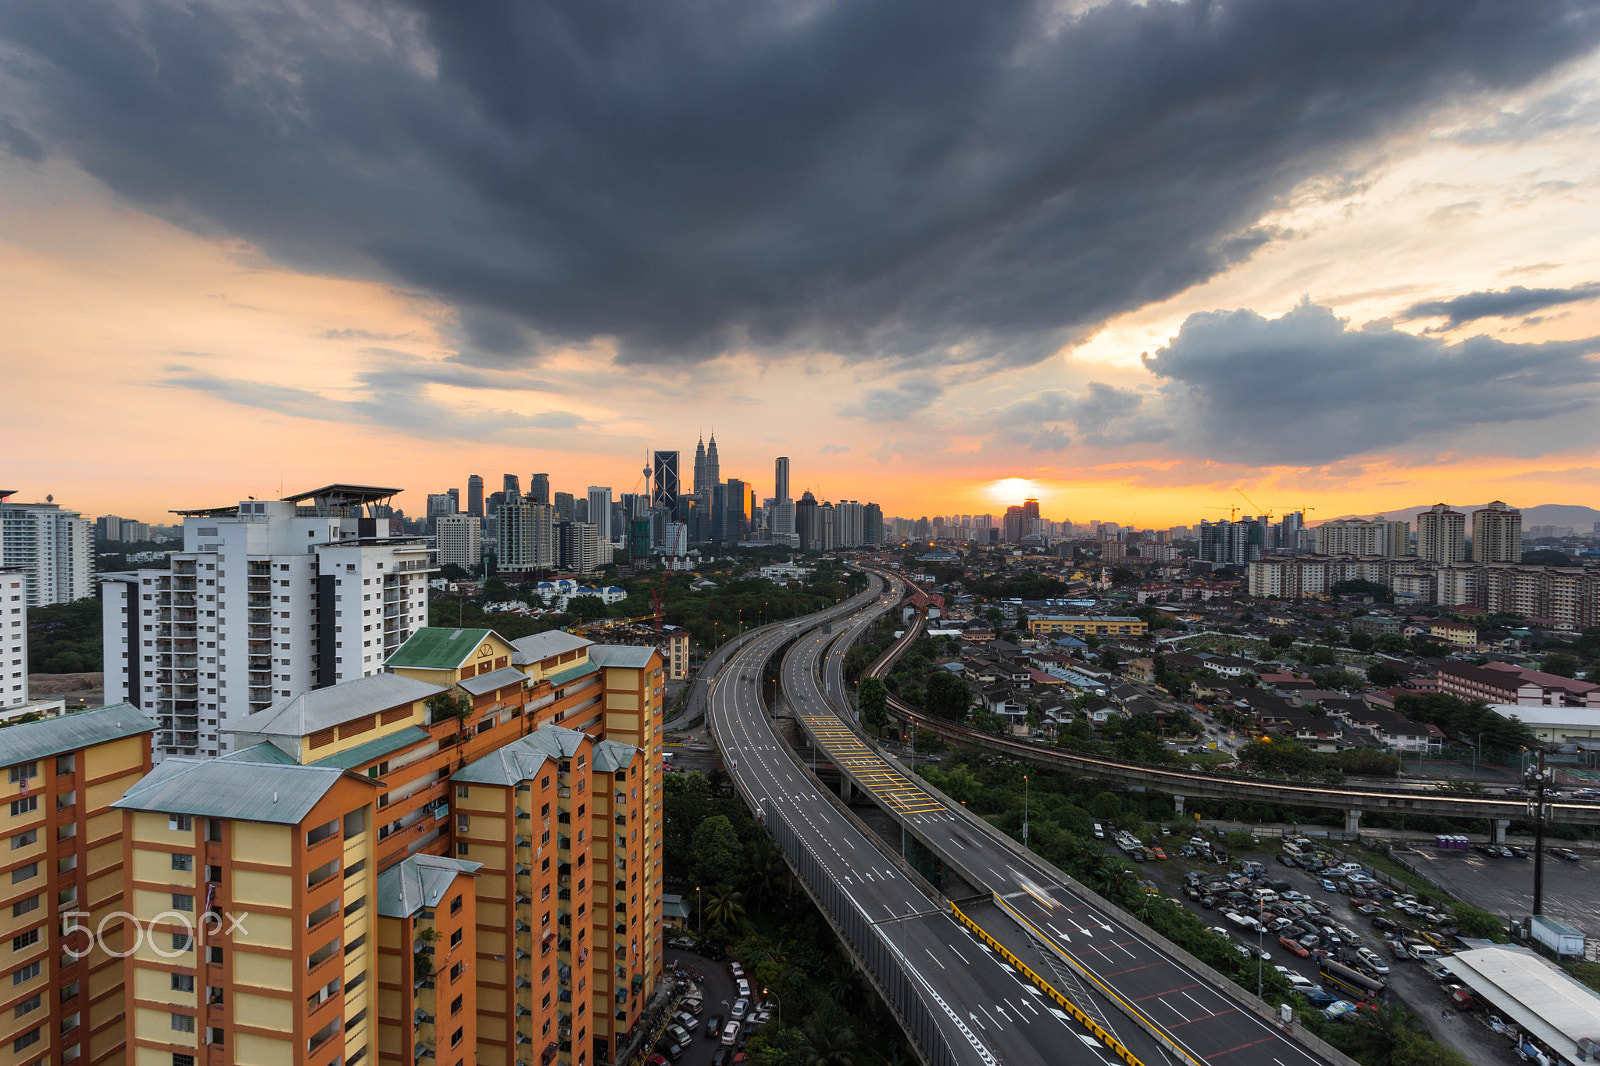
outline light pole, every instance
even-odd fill
[[[1262,920],[1264,913],[1264,903],[1258,896],[1258,914],[1257,918],[1258,934],[1258,949],[1257,953],[1258,971],[1258,999],[1263,998],[1263,972],[1264,968],[1263,955],[1263,942],[1264,924]]]
[[[696,886],[695,890],[697,895],[697,935],[703,935],[703,903],[700,886]]]
[[[1024,775],[1025,797],[1024,820],[1022,826],[1022,841],[1026,849],[1028,847],[1029,831],[1028,806],[1029,782],[1028,775]]]
[[[778,1028],[782,1030],[782,1007],[781,998],[774,992],[771,989],[763,988],[763,995],[772,999],[777,1005],[777,1016]]]

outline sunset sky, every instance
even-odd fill
[[[406,487],[400,506],[419,513],[425,492],[547,470],[557,490],[634,489],[648,448],[679,448],[687,471],[698,433],[716,431],[724,471],[770,494],[773,456],[791,456],[795,491],[881,502],[887,515],[1002,511],[1026,478],[1051,519],[1190,525],[1247,495],[1276,512],[1312,505],[1314,519],[1434,502],[1600,505],[1600,6],[1577,2],[1231,0],[1217,3],[835,2],[178,3],[11,0],[0,7],[0,304],[4,309],[4,487],[84,511],[167,521],[165,511],[348,481]]]

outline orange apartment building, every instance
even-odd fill
[[[0,1064],[24,1066],[42,1063],[110,1064],[126,1062],[123,1020],[125,1005],[121,963],[123,891],[122,817],[110,805],[151,770],[151,736],[157,725],[126,703],[0,730],[0,763],[6,767],[0,811],[5,813],[2,883],[6,888],[0,903],[7,980],[0,983]]]
[[[244,718],[235,729],[237,750],[221,759],[168,759],[124,797],[127,900],[155,937],[127,960],[125,979],[134,993],[127,1035],[135,1063],[418,1062],[590,1064],[613,1061],[661,972],[660,744],[661,656],[652,648],[602,647],[561,632],[506,641],[487,629],[420,630],[390,658],[387,672],[307,692]],[[208,920],[188,955],[175,954],[185,903]]]

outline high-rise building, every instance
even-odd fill
[[[884,517],[880,505],[869,502],[863,506],[863,544],[870,546],[878,546],[885,543]]]
[[[564,521],[575,521],[574,495],[570,493],[564,492],[555,492],[553,506],[558,519]]]
[[[724,544],[736,544],[748,538],[749,531],[749,515],[747,511],[748,490],[746,485],[741,479],[731,478],[726,481],[726,502],[725,535]]]
[[[1440,564],[1448,564],[1466,560],[1465,532],[1465,514],[1440,503],[1418,514],[1417,554],[1421,559]]]
[[[1214,522],[1203,520],[1200,527],[1199,559],[1218,565],[1244,565],[1261,558],[1265,544],[1265,526],[1246,514],[1237,521],[1221,520]],[[1109,530],[1114,540],[1115,526],[1109,523],[1101,524],[1102,538]]]
[[[610,487],[598,486],[589,486],[587,490],[588,508],[588,520],[596,529],[600,539],[608,543],[612,540],[612,491]]]
[[[500,571],[529,574],[556,569],[559,561],[555,511],[550,505],[534,503],[531,499],[519,497],[508,501],[500,507],[497,546],[497,566]]]
[[[605,559],[601,559],[601,544],[596,527],[592,523],[580,522],[560,522],[558,526],[561,568],[582,575],[592,574],[603,565],[611,561],[607,541]]]
[[[1021,506],[1009,506],[1002,519],[1003,540],[1007,543],[1019,543],[1025,534],[1024,511]]]
[[[705,471],[708,486],[721,483],[720,462],[717,443],[713,432],[707,446]]]
[[[822,531],[818,514],[818,504],[813,494],[807,489],[795,504],[795,524],[798,546],[802,550],[822,550]]]
[[[550,487],[550,481],[548,473],[533,473],[530,478],[530,486],[529,495],[533,502],[540,504],[550,504],[552,501]]]
[[[790,500],[790,461],[788,457],[778,457],[775,461],[775,484],[774,499],[779,504]]]
[[[448,493],[428,494],[426,514],[428,531],[433,532],[437,527],[437,520],[440,516],[456,514],[458,510],[457,500]]]
[[[857,501],[843,500],[835,508],[835,517],[838,529],[838,546],[845,548],[862,546],[865,542],[865,523],[864,506]]]
[[[0,898],[0,908],[10,915],[9,1004],[0,1018],[0,1047],[12,1048],[5,1061],[20,1063],[106,1063],[138,1060],[125,1051],[126,1025],[134,1010],[124,984],[124,954],[166,952],[174,946],[170,936],[141,949],[138,928],[126,923],[124,824],[110,805],[151,770],[150,736],[157,724],[125,702],[67,716],[14,725],[0,731],[0,766],[7,767],[5,794],[0,797],[0,833],[9,840],[7,886]],[[200,913],[196,896],[148,893],[162,910],[187,904],[191,915]],[[163,976],[159,993],[141,992],[140,1000],[162,999],[169,984]],[[155,867],[134,873],[142,892]],[[158,879],[178,864],[163,857]]]
[[[468,497],[467,514],[481,518],[485,516],[484,478],[477,474],[471,474],[468,479]]]
[[[482,563],[481,519],[471,515],[447,515],[438,517],[436,529],[437,560],[440,566],[452,565],[460,567],[470,572],[476,572]]]
[[[16,567],[23,573],[27,589],[26,605],[31,608],[75,601],[93,595],[94,525],[76,512],[65,510],[51,500],[41,503],[10,503],[5,499],[15,493],[0,489],[0,566]]]
[[[1500,501],[1495,501],[1473,512],[1472,533],[1472,561],[1480,563],[1521,562],[1522,513]]]
[[[384,659],[427,622],[427,577],[433,570],[425,540],[391,535],[391,520],[362,516],[401,490],[337,484],[274,501],[243,501],[233,506],[183,511],[183,551],[172,554],[168,568],[101,574],[106,700],[134,704],[161,726],[153,741],[158,762],[170,755],[220,755],[228,752],[228,727],[279,699],[382,671]]]
[[[818,538],[818,546],[822,551],[831,550],[839,546],[836,507],[830,502],[823,502],[816,510]]]
[[[703,437],[697,441],[694,460],[693,475],[693,493],[697,496],[704,495],[711,486],[706,474],[706,449]]]
[[[650,506],[661,511],[674,521],[681,519],[679,499],[679,452],[670,450],[658,450],[653,453],[652,474],[652,491]],[[707,456],[714,455],[715,445],[713,436],[712,447]]]
[[[503,474],[503,480],[502,491],[506,498],[521,497],[520,482],[519,476],[514,474]]]
[[[1326,522],[1312,530],[1316,553],[1329,555],[1381,556],[1396,559],[1409,553],[1410,523],[1401,521],[1388,521],[1380,517],[1371,520],[1347,519]]]
[[[0,719],[25,707],[29,699],[27,652],[27,613],[25,576],[20,569],[0,568]]]

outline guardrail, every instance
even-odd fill
[[[903,1028],[928,1066],[956,1066],[959,1060],[941,1030],[931,1007],[923,1000],[881,928],[868,919],[858,903],[836,883],[813,852],[773,803],[761,804],[762,819],[810,894],[830,920],[831,924],[865,966],[883,998],[898,1015]],[[974,1038],[972,1042],[987,1066],[996,1066],[992,1057]],[[957,1025],[962,1025],[953,1012],[947,1012]]]
[[[1079,1023],[1129,1066],[1145,1066],[1119,1040],[1047,982],[962,911],[953,900],[949,908],[957,921],[970,930]],[[1194,1066],[1204,1066],[1179,1049],[1173,1048]],[[997,894],[994,901],[1007,907]]]

